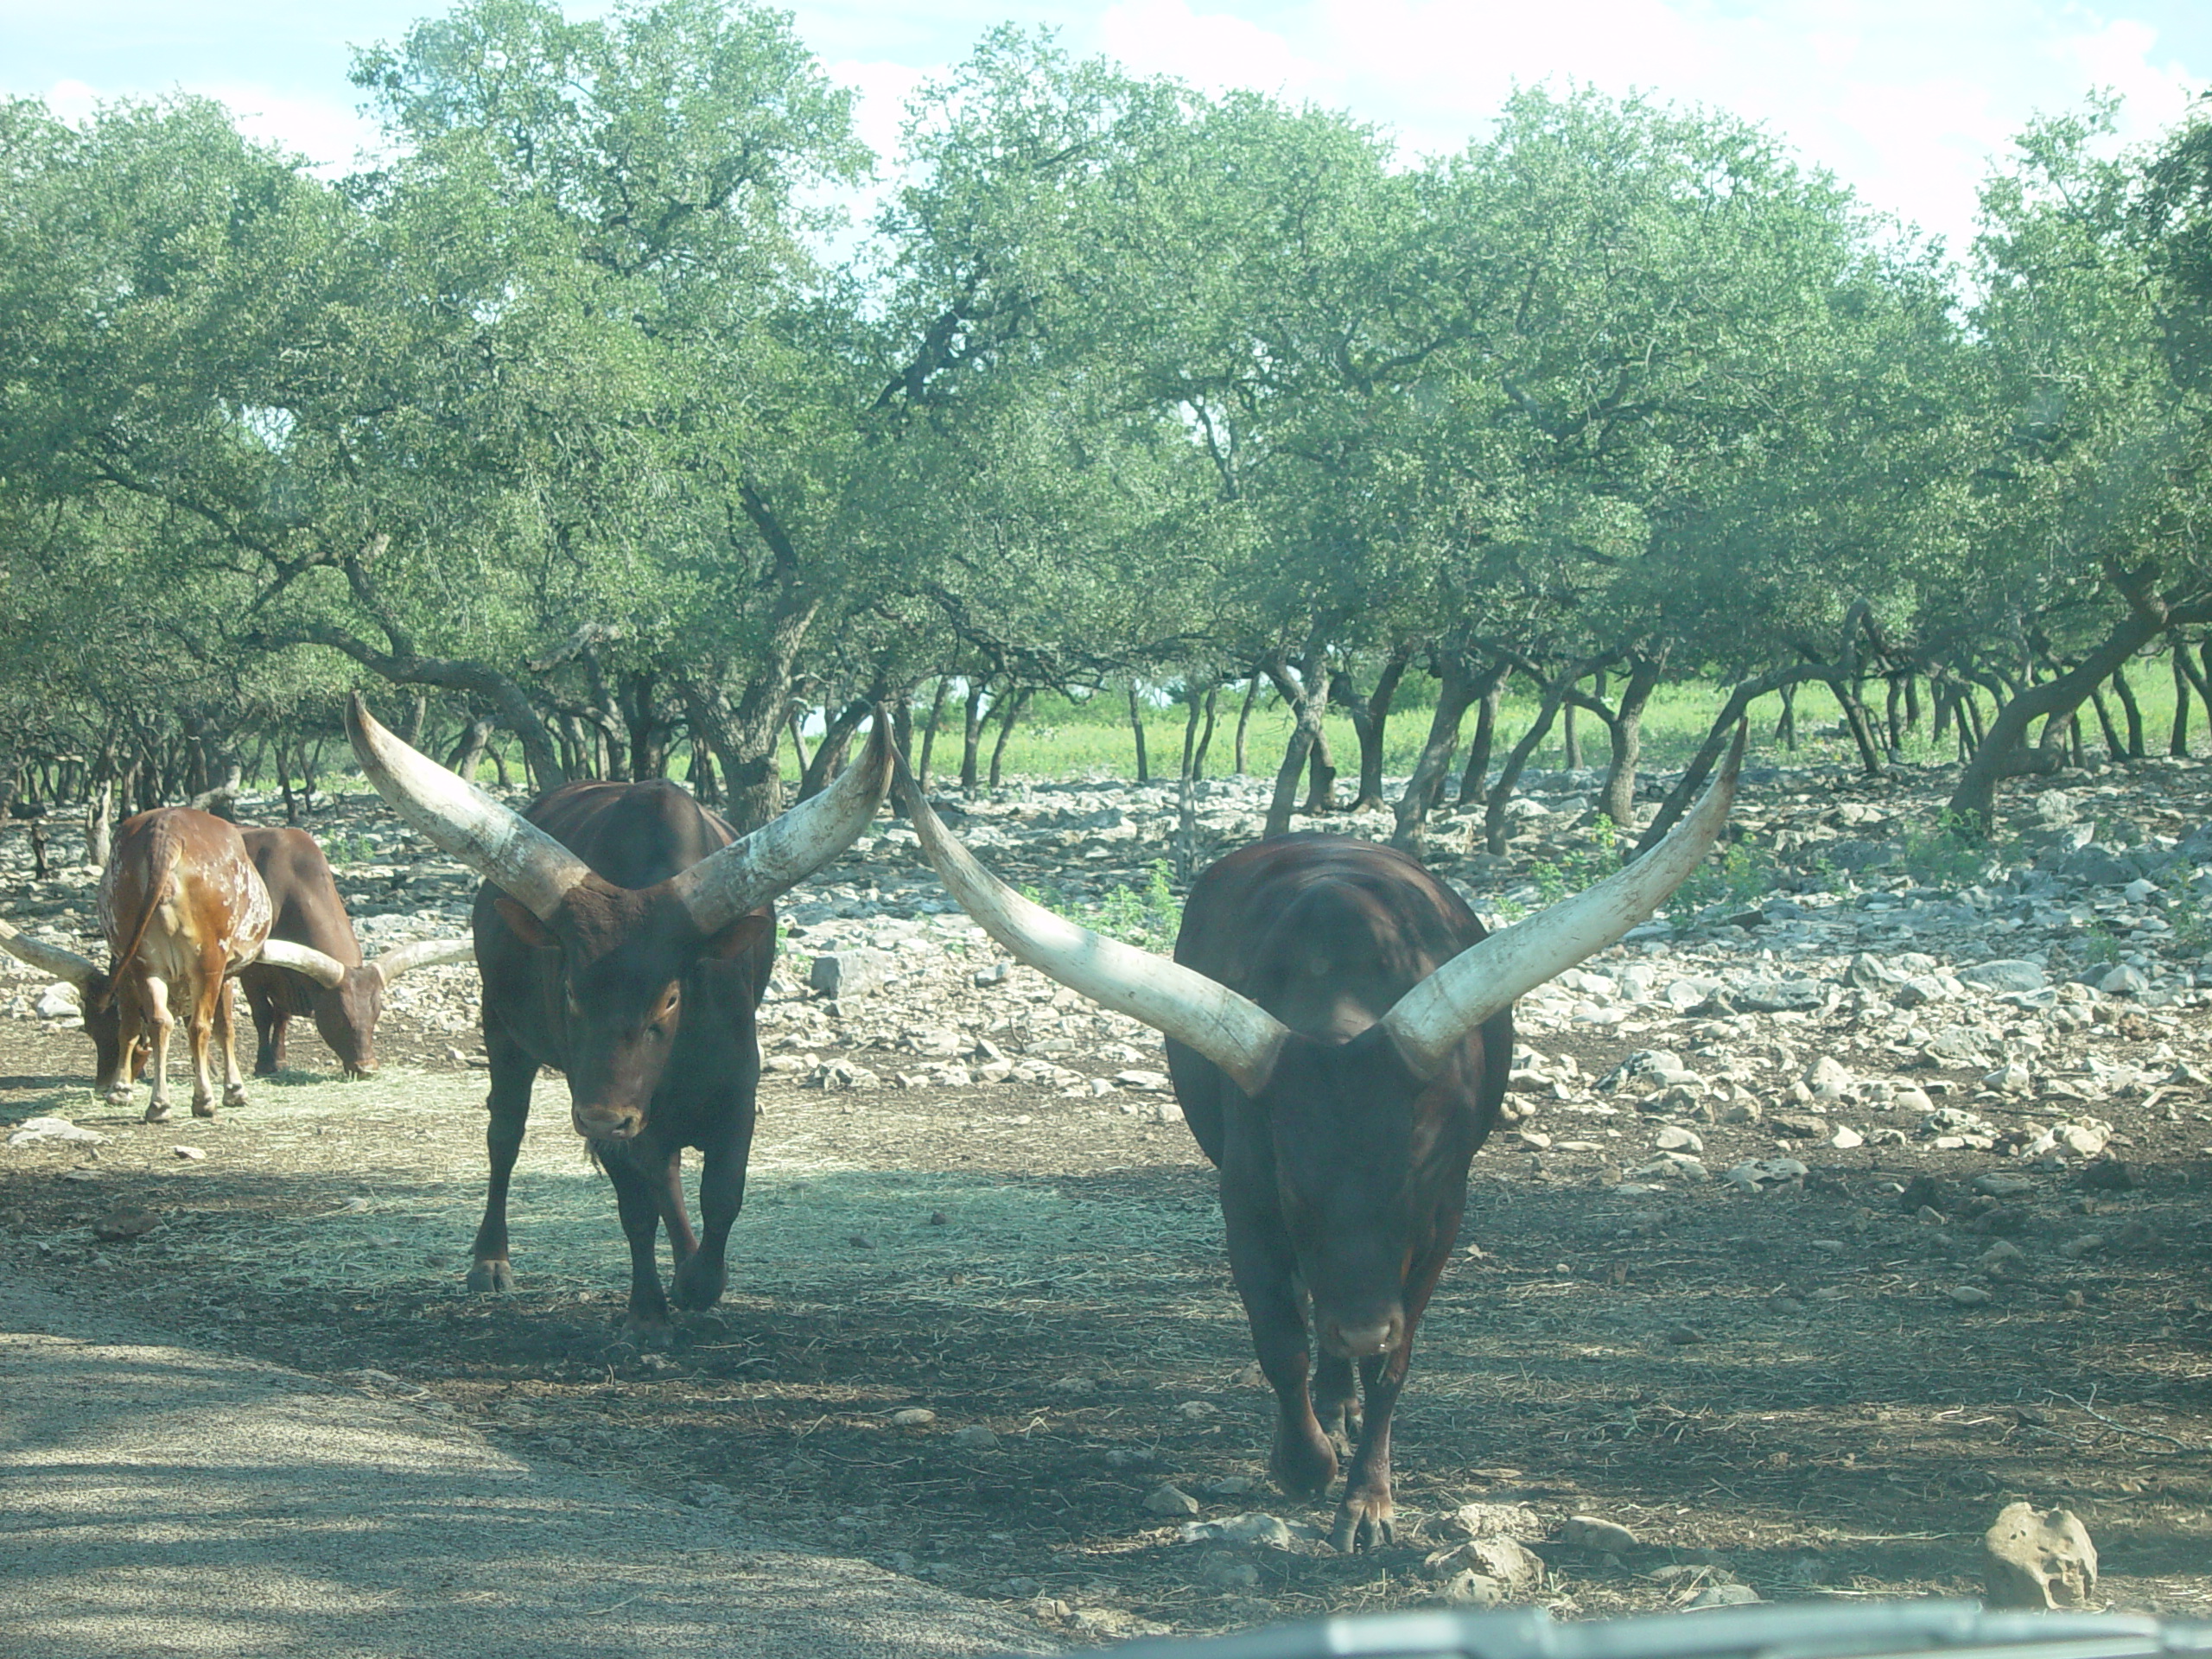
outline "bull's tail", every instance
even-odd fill
[[[165,894],[178,859],[178,849],[175,836],[165,822],[154,826],[149,861],[149,875],[143,906],[127,943],[116,955],[110,968],[106,996],[111,1000],[127,969],[137,954]]]

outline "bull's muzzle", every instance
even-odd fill
[[[645,1113],[635,1106],[609,1106],[572,1104],[572,1125],[579,1135],[588,1139],[626,1141],[634,1137],[642,1128]]]
[[[1399,1344],[1404,1328],[1402,1315],[1395,1310],[1381,1319],[1364,1319],[1346,1322],[1325,1315],[1318,1321],[1321,1343],[1327,1351],[1341,1357],[1356,1359],[1377,1357],[1389,1352]]]

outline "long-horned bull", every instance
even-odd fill
[[[94,1043],[96,1053],[95,1088],[103,1095],[111,1095],[143,1073],[149,1056],[143,1041],[135,1043],[127,1056],[121,1039],[121,1009],[109,992],[111,976],[98,963],[67,949],[25,934],[0,920],[0,949],[58,980],[70,984],[77,992],[86,1032]]]
[[[888,723],[879,715],[867,751],[825,791],[743,837],[671,782],[570,784],[547,793],[519,817],[391,735],[355,696],[348,704],[347,731],[365,773],[389,804],[416,830],[484,877],[473,916],[490,1071],[489,1189],[467,1283],[480,1291],[512,1289],[505,1203],[538,1065],[552,1065],[568,1078],[572,1122],[613,1182],[632,1261],[626,1333],[640,1342],[665,1343],[671,1318],[653,1255],[659,1224],[666,1224],[676,1261],[673,1286],[677,1306],[704,1309],[722,1294],[727,1235],[741,1205],[760,1066],[753,1016],[772,964],[775,925],[769,902],[848,848],[874,816],[889,782]],[[702,1150],[701,1232],[696,1240],[683,1206],[679,1159],[686,1145]]]
[[[88,1029],[99,1003],[113,1002],[117,1015],[116,1066],[109,1071],[104,1050],[100,1087],[112,1104],[128,1103],[137,1047],[150,1033],[152,1089],[144,1119],[158,1122],[168,1115],[167,1053],[172,1027],[180,1012],[186,1021],[194,1075],[192,1109],[196,1116],[216,1115],[207,1051],[211,1036],[220,1044],[226,1106],[245,1104],[245,1088],[235,1056],[230,978],[261,952],[272,915],[267,890],[247,856],[238,830],[225,820],[188,808],[173,806],[137,815],[119,826],[97,893],[99,916],[111,954],[106,985],[86,1001]]]
[[[1344,1431],[1360,1429],[1331,1539],[1343,1551],[1395,1538],[1389,1432],[1420,1319],[1456,1242],[1471,1160],[1495,1123],[1510,1065],[1513,1001],[1618,939],[1661,905],[1712,848],[1729,810],[1745,741],[1740,729],[1726,766],[1691,814],[1652,852],[1589,888],[1490,937],[1460,898],[1409,856],[1362,840],[1306,835],[1268,840],[1225,856],[1198,877],[1189,895],[1172,962],[1088,931],[1023,898],[985,870],[940,823],[901,763],[896,785],[932,865],[972,918],[1017,957],[1070,988],[1163,1032],[1176,1093],[1204,1153],[1218,1168],[1231,1272],[1279,1409],[1271,1471],[1292,1491],[1323,1491],[1336,1474]],[[1309,1302],[1319,1353],[1314,1364],[1306,1319]]]
[[[276,1073],[285,1065],[287,1027],[293,1016],[309,1016],[349,1078],[366,1076],[377,1069],[373,1039],[388,984],[414,968],[473,961],[474,941],[467,938],[410,942],[365,961],[329,867],[315,838],[297,828],[244,830],[245,848],[269,892],[274,918],[260,957],[238,975],[254,1020],[257,1037],[255,1075]]]

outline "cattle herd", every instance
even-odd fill
[[[0,924],[0,947],[77,988],[104,1096],[121,1105],[150,1069],[149,1122],[166,1116],[168,1040],[181,1014],[194,1059],[194,1113],[215,1115],[210,1041],[220,1044],[226,1106],[245,1100],[232,1045],[231,981],[245,985],[257,1028],[257,1075],[282,1067],[289,1020],[309,1016],[350,1076],[369,1072],[385,984],[410,968],[474,957],[490,1070],[487,1194],[467,1281],[477,1291],[511,1290],[506,1198],[540,1066],[566,1077],[571,1124],[613,1185],[632,1264],[625,1334],[643,1347],[668,1343],[672,1313],[656,1256],[661,1229],[670,1236],[676,1306],[703,1310],[723,1294],[727,1238],[742,1203],[760,1063],[754,1021],[775,950],[772,901],[849,848],[894,789],[940,879],[975,921],[1018,958],[1077,992],[1163,1033],[1175,1092],[1203,1153],[1218,1168],[1230,1267],[1279,1414],[1270,1470],[1289,1491],[1323,1491],[1350,1459],[1331,1541],[1347,1552],[1394,1539],[1389,1430],[1418,1324],[1456,1242],[1471,1159],[1497,1120],[1512,1051],[1512,1001],[1619,938],[1664,902],[1719,837],[1732,798],[1744,736],[1698,806],[1650,854],[1506,931],[1490,937],[1459,896],[1409,856],[1355,838],[1306,835],[1268,840],[1224,856],[1192,885],[1172,961],[1088,931],[1023,898],[982,868],[937,818],[877,720],[867,749],[830,788],[744,837],[670,782],[568,784],[517,815],[397,739],[354,697],[346,728],[365,774],[402,818],[482,877],[469,938],[412,944],[365,962],[321,849],[297,830],[245,830],[186,807],[145,812],[120,826],[98,893],[107,968]],[[683,1147],[702,1153],[696,1233],[680,1181]]]

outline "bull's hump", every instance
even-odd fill
[[[654,887],[737,838],[726,821],[700,807],[687,792],[664,779],[641,783],[584,783],[568,785],[543,797],[524,816],[581,857],[597,876],[615,887],[639,889]]]

